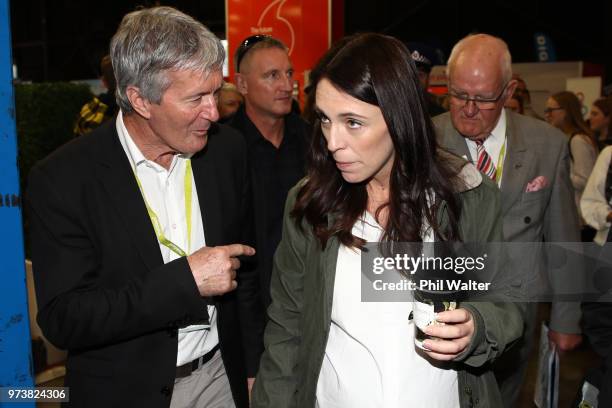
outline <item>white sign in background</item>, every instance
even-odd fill
[[[583,114],[585,119],[588,119],[589,113],[593,102],[600,97],[602,82],[601,77],[581,77],[577,78],[566,78],[566,90],[570,91],[576,94],[583,104]]]

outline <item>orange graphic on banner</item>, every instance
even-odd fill
[[[270,35],[282,41],[288,48],[290,57],[294,67],[296,81],[299,89],[298,96],[299,101],[303,103],[303,90],[308,73],[313,66],[329,47],[331,39],[331,17],[330,0],[226,0],[226,29],[229,52],[230,77],[233,81],[234,71],[234,54],[236,49],[243,40],[251,35],[260,34]]]

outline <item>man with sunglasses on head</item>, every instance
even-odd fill
[[[251,180],[255,213],[256,244],[262,306],[266,308],[271,303],[269,291],[273,255],[280,240],[284,206],[288,192],[304,175],[304,161],[308,131],[306,122],[292,112],[294,72],[286,46],[278,39],[265,35],[254,35],[244,40],[235,52],[236,84],[239,91],[244,97],[244,103],[228,124],[241,132],[246,140],[251,170]]]
[[[569,174],[569,158],[567,138],[556,129],[541,121],[505,110],[504,105],[516,88],[518,82],[512,78],[511,57],[507,45],[503,40],[486,34],[469,35],[458,42],[453,49],[447,65],[449,85],[450,112],[434,118],[439,144],[444,148],[475,163],[481,172],[496,181],[501,190],[501,209],[503,217],[503,234],[505,242],[580,242],[578,221]],[[507,408],[516,406],[533,340],[537,303],[524,304],[527,324],[522,339],[493,366]],[[574,349],[581,341],[580,328],[580,308],[578,303],[553,303],[550,321],[549,339],[562,351]],[[543,260],[514,256],[509,260],[512,264],[508,271],[518,274],[513,284],[523,290],[528,290],[538,272],[533,266],[539,266]]]

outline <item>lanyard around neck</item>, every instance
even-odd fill
[[[190,251],[191,246],[191,242],[192,194],[192,171],[190,159],[187,159],[184,180],[185,209],[186,219],[188,248],[186,252],[167,238],[163,233],[161,225],[156,214],[147,202],[142,185],[138,177],[135,168],[134,170],[134,174],[146,207],[149,216],[151,221],[159,243],[170,249],[172,251],[182,257],[187,256]]]
[[[496,168],[495,180],[498,186],[502,185],[501,184],[501,180],[502,176],[505,157],[506,143],[506,139],[504,139],[504,142],[500,151],[498,158],[498,162]]]

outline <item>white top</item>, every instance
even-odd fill
[[[405,408],[409,407],[450,408],[459,407],[458,378],[455,370],[435,367],[445,365],[429,359],[421,350],[417,350],[414,344],[415,326],[408,318],[412,308],[412,302],[361,302],[361,251],[340,245],[336,269],[330,332],[317,386],[316,403],[317,408]],[[378,242],[383,231],[367,211],[363,218],[357,221],[352,230],[353,234],[370,242]],[[433,234],[429,228],[424,238],[424,242],[433,242]]]
[[[205,245],[205,237],[196,187],[192,176],[192,205],[191,248],[187,248],[188,244],[185,208],[185,193],[184,182],[186,163],[190,156],[184,155],[175,155],[168,170],[154,162],[146,159],[129,134],[123,120],[122,112],[118,113],[116,126],[120,142],[132,167],[137,175],[143,190],[147,203],[157,215],[164,236],[188,253],[192,253]],[[196,325],[179,329],[178,340],[177,367],[199,357],[211,350],[219,342],[217,329],[215,307],[207,306],[210,319],[210,326]],[[159,244],[164,264],[176,259],[180,256],[163,245]]]
[[[507,122],[505,109],[502,109],[500,117],[495,127],[488,138],[487,137],[483,143],[484,148],[491,158],[496,169],[497,169],[502,148],[506,141],[506,132]],[[468,149],[474,165],[477,165],[478,158],[476,142],[466,138]],[[502,180],[500,177],[499,181],[500,185]],[[503,168],[502,170],[502,178],[503,176]]]
[[[574,195],[576,204],[582,225],[583,218],[580,206],[580,201],[588,179],[593,169],[597,156],[597,150],[593,144],[588,141],[589,136],[582,134],[577,134],[570,140],[570,148],[572,159],[570,165],[570,177],[572,185],[574,189]]]
[[[588,224],[598,231],[593,241],[600,245],[604,245],[608,235],[611,224],[606,220],[607,216],[612,209],[612,204],[606,200],[605,191],[606,178],[612,155],[612,146],[608,146],[603,149],[598,157],[588,180],[581,199],[580,205],[584,219]]]

